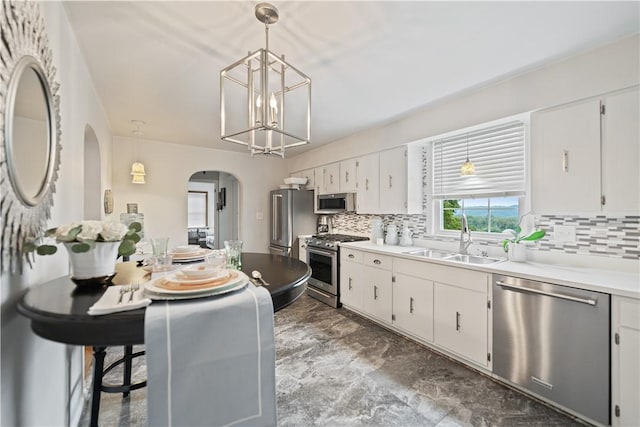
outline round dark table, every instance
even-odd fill
[[[18,304],[18,311],[31,320],[31,328],[35,333],[43,338],[71,345],[92,346],[94,350],[94,370],[91,426],[97,425],[100,391],[111,392],[123,392],[126,396],[129,391],[144,386],[146,382],[131,385],[131,359],[145,353],[132,353],[132,346],[136,344],[144,344],[144,330],[145,308],[105,315],[93,316],[87,314],[88,310],[102,295],[107,287],[79,288],[66,276],[30,288]],[[308,265],[296,259],[273,254],[243,253],[241,270],[250,277],[253,270],[261,271],[263,279],[270,285],[265,287],[271,295],[275,312],[296,301],[304,293],[311,271]],[[114,279],[114,284],[132,283],[133,277],[142,278],[145,274],[144,270],[134,267],[136,262],[118,263],[118,273]],[[102,376],[121,362],[125,364],[124,384],[120,386],[107,386],[102,384]],[[106,346],[125,346],[125,357],[103,370]]]

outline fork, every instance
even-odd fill
[[[119,291],[120,296],[117,302],[117,304],[121,304],[123,300],[123,296],[128,292],[129,292],[130,289],[131,288],[122,286],[120,290]]]
[[[131,303],[133,300],[134,294],[139,290],[140,286],[139,282],[137,282],[133,285],[131,285],[130,289],[130,293],[128,303]]]

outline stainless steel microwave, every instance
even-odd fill
[[[329,214],[345,212],[352,212],[356,210],[356,193],[339,193],[337,194],[327,194],[317,195],[316,208],[315,213],[322,214]]]

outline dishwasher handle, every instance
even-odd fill
[[[590,298],[583,298],[570,295],[564,294],[541,290],[519,285],[513,285],[506,283],[502,281],[495,281],[498,286],[512,290],[523,292],[528,292],[557,298],[587,304],[593,306],[597,305],[597,300]]]

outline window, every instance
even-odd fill
[[[526,189],[525,175],[525,123],[521,120],[506,120],[501,123],[476,127],[470,130],[458,132],[432,140],[433,172],[433,201],[436,232],[459,231],[461,214],[466,214],[470,229],[477,232],[500,233],[505,229],[517,227]],[[467,158],[475,165],[475,176],[461,176],[460,169]]]
[[[188,191],[188,228],[203,227],[208,227],[208,192],[204,191]]]
[[[495,197],[493,198],[471,199],[456,199],[442,200],[440,205],[441,217],[440,230],[460,230],[461,226],[461,214],[467,214],[468,224],[471,231],[494,233],[500,233],[506,229],[514,229],[518,226],[520,197]]]

